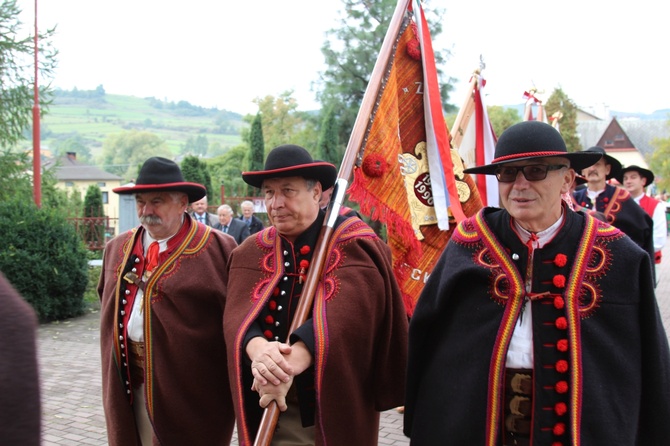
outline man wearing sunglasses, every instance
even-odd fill
[[[464,172],[496,175],[503,209],[487,208],[459,224],[420,295],[410,323],[404,431],[416,446],[445,444],[502,446],[600,444],[640,445],[665,443],[670,436],[670,351],[655,297],[649,256],[620,230],[585,213],[572,211],[561,196],[570,190],[576,173],[598,161],[602,155],[590,152],[568,153],[560,133],[548,124],[528,120],[509,128],[498,138],[493,163],[468,169]]]

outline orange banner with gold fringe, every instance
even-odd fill
[[[418,32],[412,16],[408,13],[398,34],[394,51],[366,131],[366,137],[360,152],[361,160],[354,169],[354,179],[348,191],[350,200],[359,203],[361,213],[386,224],[389,245],[392,251],[395,275],[403,293],[407,310],[410,317],[426,280],[449,239],[456,224],[453,213],[449,211],[449,230],[439,230],[434,203],[431,176],[443,174],[446,186],[458,192],[458,203],[450,203],[450,207],[458,206],[459,215],[472,216],[483,206],[475,185],[469,176],[463,173],[463,166],[457,153],[448,147],[440,146],[441,165],[448,165],[441,174],[430,170],[427,145],[426,111],[424,89],[426,83]],[[446,131],[446,124],[442,118],[432,126],[443,125]],[[439,95],[439,90],[430,93]]]

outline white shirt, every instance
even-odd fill
[[[130,340],[137,342],[144,342],[144,321],[142,307],[144,294],[142,290],[138,289],[129,318],[127,334]],[[167,242],[172,236],[163,240],[154,240],[146,230],[143,237],[144,255],[146,258],[148,248],[152,242],[157,241],[159,245],[159,254],[167,249]],[[142,277],[142,281],[146,282],[146,278]]]
[[[511,368],[517,368],[534,369],[534,364],[532,318],[532,308],[530,300],[526,300],[522,314],[517,321],[507,353],[506,358],[506,367]],[[535,234],[537,239],[533,244],[533,249],[537,249],[541,248],[551,241],[558,231],[565,217],[561,213],[561,217],[551,226],[545,230]],[[522,228],[515,220],[514,225],[523,243],[527,243],[531,236],[530,232]],[[531,293],[532,277],[526,277],[526,292]],[[528,263],[534,261],[531,253]]]
[[[666,212],[666,204],[660,201],[656,206],[652,215],[653,225],[653,239],[654,251],[660,251],[665,245],[667,237],[667,223],[665,214]],[[644,193],[632,199],[639,205]]]

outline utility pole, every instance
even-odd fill
[[[41,207],[41,159],[40,136],[40,108],[39,103],[38,70],[38,39],[37,0],[35,0],[34,41],[34,94],[33,117],[33,178],[34,200],[38,208]]]

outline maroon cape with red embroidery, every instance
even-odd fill
[[[169,243],[167,252],[161,253],[157,281],[146,290],[151,295],[150,324],[145,329],[145,346],[151,354],[146,363],[144,380],[151,395],[147,399],[157,439],[161,445],[197,446],[229,445],[235,423],[228,380],[222,322],[226,296],[227,274],[227,260],[236,244],[230,236],[202,225],[197,225],[188,215],[175,246]],[[101,343],[103,399],[110,445],[129,446],[140,444],[136,433],[135,420],[124,381],[128,379],[126,369],[118,362],[119,338],[112,328],[120,326],[120,300],[126,297],[126,309],[132,305],[133,292],[127,297],[124,290],[133,288],[121,277],[121,272],[142,264],[141,251],[136,248],[141,242],[144,229],[140,228],[118,236],[107,244],[98,291],[101,297]],[[173,256],[175,252],[183,249],[180,255]],[[136,264],[133,256],[140,254]]]
[[[380,412],[401,405],[403,401],[407,338],[407,318],[398,286],[392,273],[390,249],[359,218],[350,218],[335,230],[333,248],[328,252],[325,277],[333,286],[331,294],[326,292],[323,324],[318,323],[318,290],[313,309],[315,344],[316,407],[315,420],[317,445],[377,445]],[[273,266],[263,269],[260,265],[272,265],[267,260],[272,258],[277,232],[271,227],[249,238],[232,253],[229,272],[230,280],[224,323],[233,396],[237,418],[239,445],[251,445],[256,435],[258,420],[243,408],[258,404],[257,394],[252,394],[245,383],[244,374],[250,375],[249,361],[242,348],[245,330],[254,318],[251,314],[268,300],[262,298],[267,287],[273,287],[283,275],[283,261],[278,261],[279,271]]]

